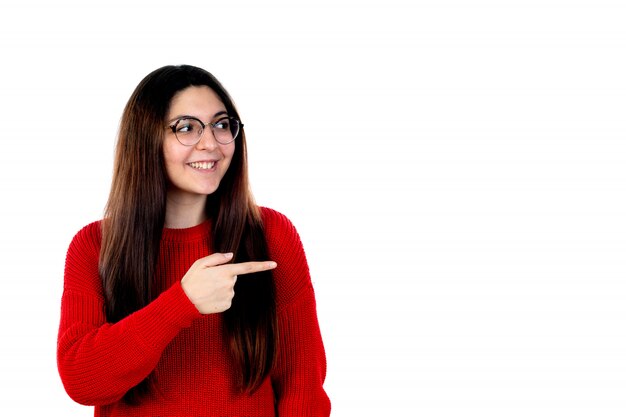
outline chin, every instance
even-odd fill
[[[208,195],[210,195],[216,192],[219,187],[219,183],[218,185],[208,187],[204,187],[198,191],[199,194]]]

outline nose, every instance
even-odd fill
[[[205,149],[212,150],[217,148],[218,144],[216,140],[212,129],[208,125],[207,128],[203,129],[200,135],[200,138],[196,146],[199,149]]]

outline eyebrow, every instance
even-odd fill
[[[183,114],[175,117],[169,120],[167,123],[171,123],[180,119],[187,118],[192,118],[196,119],[201,120],[199,117],[187,114]],[[228,113],[225,109],[214,114],[211,118],[211,120],[221,115],[228,115]]]

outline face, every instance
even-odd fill
[[[205,86],[191,86],[177,93],[171,101],[166,121],[168,127],[182,116],[193,116],[200,120],[206,125],[199,142],[195,145],[189,146],[182,145],[177,139],[172,130],[168,128],[165,135],[163,150],[166,169],[169,180],[168,198],[181,202],[190,202],[206,199],[206,196],[216,191],[230,164],[234,153],[236,141],[225,145],[218,143],[213,136],[213,130],[206,124],[216,121],[226,113],[226,108],[214,91]]]

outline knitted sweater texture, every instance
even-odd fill
[[[271,209],[261,208],[270,258],[279,264],[274,271],[279,332],[278,358],[271,374],[253,394],[241,393],[236,386],[232,363],[223,330],[223,314],[201,315],[182,290],[180,281],[191,265],[198,259],[212,253],[210,242],[211,221],[186,229],[163,229],[156,277],[167,289],[148,305],[114,324],[106,321],[102,285],[98,272],[98,264],[101,241],[101,221],[86,226],[74,236],[67,253],[57,350],[58,369],[67,394],[78,403],[95,406],[94,416],[213,417],[326,416],[330,415],[330,402],[323,386],[326,373],[326,358],[318,323],[314,293],[305,254],[296,229],[285,216]],[[138,405],[130,406],[122,401],[123,394],[154,371],[156,386]]]

